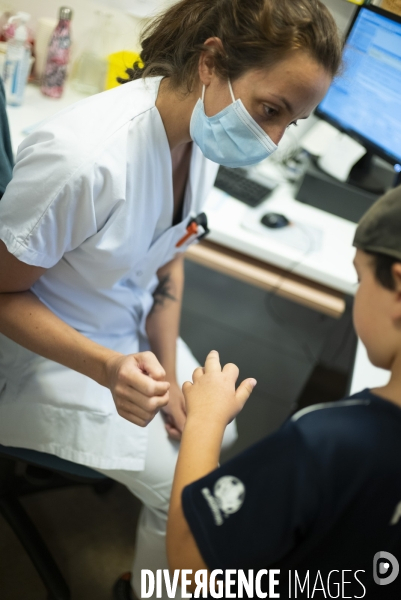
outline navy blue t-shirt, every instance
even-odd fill
[[[203,558],[209,569],[280,569],[280,597],[317,598],[334,597],[401,598],[401,574],[391,583],[380,585],[373,581],[374,557],[379,552],[389,552],[396,558],[395,562],[377,556],[375,569],[379,580],[384,581],[397,571],[396,562],[401,562],[401,408],[365,390],[342,401],[312,406],[297,413],[284,423],[280,429],[200,480],[185,488],[182,495],[184,513]],[[319,581],[314,595],[288,594],[288,577],[304,574],[309,570],[310,589],[321,575],[324,589]],[[351,582],[344,584],[340,596],[335,596],[333,582],[342,579]],[[330,571],[336,571],[329,577],[332,583],[331,596],[327,593],[327,577]]]

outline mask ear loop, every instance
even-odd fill
[[[233,103],[237,102],[236,101],[235,96],[234,96],[232,87],[230,79],[228,79],[228,83],[231,96]]]
[[[230,79],[228,79],[228,84],[233,104],[234,103],[236,102],[235,96],[234,96],[232,87]],[[204,100],[206,87],[207,86],[203,85],[202,90],[202,94],[201,98],[203,103],[204,103]]]

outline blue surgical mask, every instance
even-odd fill
[[[193,141],[198,145],[205,157],[221,165],[228,167],[243,167],[253,165],[269,157],[278,147],[252,117],[246,109],[240,99],[235,100],[230,80],[228,83],[232,99],[232,104],[210,118],[205,114],[204,107],[205,86],[203,86],[202,97],[195,105],[190,122],[190,134]]]

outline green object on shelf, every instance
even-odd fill
[[[13,156],[11,144],[9,128],[6,110],[5,106],[6,102],[4,89],[2,80],[0,76],[0,199],[3,194],[8,184],[12,177],[13,161]]]

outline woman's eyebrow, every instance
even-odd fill
[[[294,113],[294,110],[291,104],[283,97],[270,92],[270,95],[275,97],[276,98],[282,102],[289,112]]]
[[[279,96],[271,92],[269,92],[271,96],[272,96],[278,99],[287,109],[291,114],[295,114],[294,109],[290,103],[287,99],[281,96]],[[297,120],[301,120],[309,118],[310,114],[300,117],[298,117]]]

